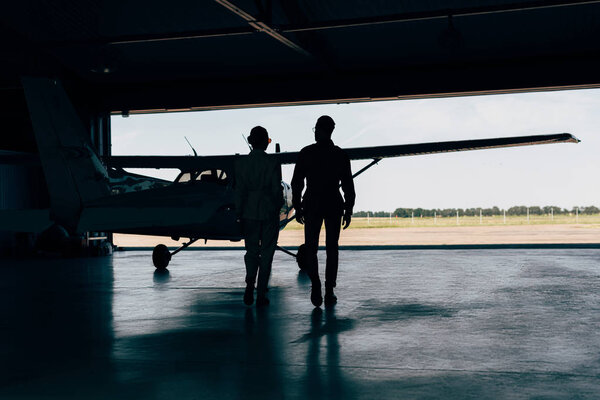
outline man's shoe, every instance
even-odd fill
[[[254,300],[254,286],[252,285],[247,285],[245,291],[243,300],[245,305],[249,306],[253,304]]]
[[[316,307],[320,307],[322,305],[323,301],[321,290],[321,286],[320,284],[316,285],[314,284],[312,285],[311,296],[311,300],[312,304]]]
[[[270,303],[269,299],[265,296],[258,296],[256,301],[256,305],[257,307],[261,307],[269,305]]]
[[[325,306],[332,306],[336,304],[337,302],[337,298],[334,293],[333,290],[334,289],[326,289],[325,297],[324,298]]]

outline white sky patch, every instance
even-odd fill
[[[189,155],[191,151],[184,138],[188,137],[200,155],[247,153],[248,149],[241,135],[248,135],[252,126],[261,125],[267,129],[274,142],[280,142],[283,151],[297,151],[314,141],[312,128],[320,115],[328,114],[335,120],[334,142],[347,147],[358,147],[570,132],[583,141],[579,144],[564,144],[387,159],[356,179],[357,197],[356,210],[393,210],[398,207],[446,208],[451,207],[509,207],[515,205],[553,205],[564,207],[599,205],[600,189],[598,183],[600,140],[600,89],[587,90],[427,99],[333,105],[299,106],[144,115],[133,115],[128,118],[112,117],[112,150],[114,155]],[[177,171],[138,170],[134,172],[173,179]],[[293,166],[283,166],[283,178],[289,183],[293,170]],[[355,171],[365,165],[366,161],[357,161],[352,163]]]

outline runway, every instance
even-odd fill
[[[242,251],[180,252],[171,262],[168,275],[154,273],[149,252],[121,252],[112,257],[91,259],[1,260],[0,291],[0,399],[50,398],[237,399],[284,399],[541,398],[598,398],[600,394],[600,249],[503,250],[343,251],[340,256],[339,303],[334,309],[315,310],[309,299],[310,285],[290,257],[276,253],[269,295],[272,304],[263,310],[244,306]]]
[[[438,227],[392,228],[376,228],[350,229],[342,231],[340,238],[340,246],[415,246],[500,245],[514,244],[518,245],[581,244],[598,244],[600,236],[600,226],[595,224],[566,224],[562,225],[523,225]],[[114,243],[120,247],[128,248],[153,247],[161,243],[174,248],[179,247],[187,238],[177,242],[165,237],[134,235],[114,234]],[[278,244],[285,247],[291,247],[298,246],[304,242],[303,230],[286,229],[280,232]],[[211,241],[206,244],[201,240],[192,245],[192,247],[243,247],[243,242]],[[320,245],[325,245],[325,235],[323,232],[320,236]]]

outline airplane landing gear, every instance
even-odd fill
[[[306,249],[305,244],[301,244],[303,245],[300,245],[297,252],[296,259],[299,269],[303,271],[306,271]]]
[[[279,246],[277,246],[277,249],[291,256],[295,257],[298,265],[301,271],[306,271],[306,249],[305,244],[301,244],[303,245],[300,245],[296,254]]]
[[[171,253],[168,248],[164,244],[160,244],[155,247],[153,251],[152,257],[153,263],[157,270],[165,270],[167,267],[172,257],[173,256],[182,250],[188,247],[192,244],[196,242],[199,238],[191,238],[188,242],[183,244],[183,245]]]
[[[171,254],[168,249],[164,244],[160,244],[155,247],[153,251],[152,256],[153,263],[157,270],[165,270],[167,267],[171,259]]]

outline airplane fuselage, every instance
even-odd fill
[[[174,183],[164,187],[114,195],[99,199],[85,206],[80,216],[77,231],[105,231],[119,233],[150,235],[238,241],[243,239],[234,206],[234,190],[232,185],[213,182],[190,181]],[[280,211],[280,229],[284,228],[292,215],[291,192],[290,186],[282,181],[284,203]]]

